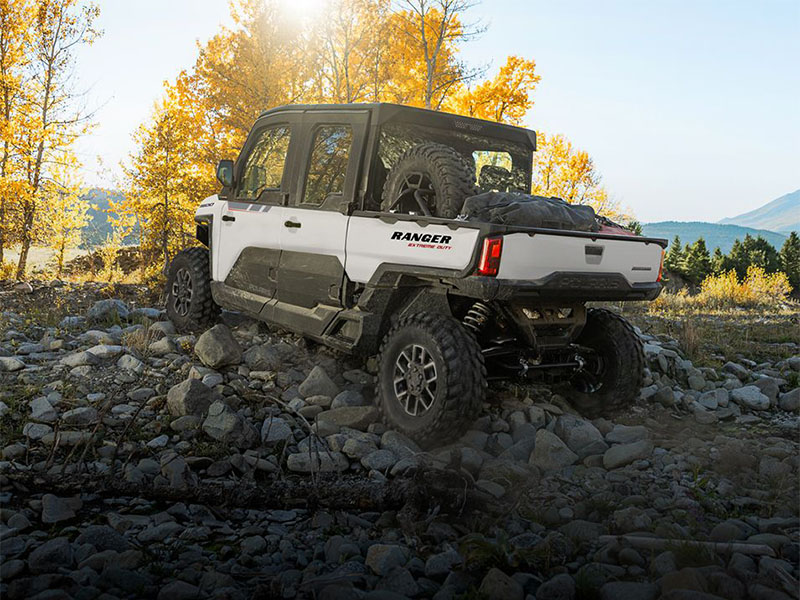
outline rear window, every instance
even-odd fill
[[[378,155],[383,169],[386,173],[396,164],[401,155],[410,148],[424,142],[437,142],[450,146],[460,153],[475,169],[477,185],[484,191],[514,191],[530,193],[532,157],[530,149],[521,144],[459,131],[449,130],[399,122],[385,124],[381,129]],[[376,191],[380,194],[382,184]]]

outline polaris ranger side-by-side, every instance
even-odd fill
[[[611,311],[585,308],[586,302],[602,300],[653,300],[660,292],[660,272],[666,241],[633,236],[617,228],[594,225],[579,230],[545,219],[542,226],[518,225],[502,211],[503,198],[511,197],[515,208],[545,209],[551,200],[529,196],[535,133],[526,129],[444,113],[388,104],[286,106],[266,111],[257,120],[236,162],[221,160],[217,174],[223,190],[201,202],[196,212],[197,238],[204,245],[179,252],[170,266],[166,291],[168,316],[181,328],[199,328],[213,321],[220,307],[240,311],[344,351],[379,357],[375,403],[387,423],[427,446],[458,437],[478,413],[490,379],[515,377],[569,385],[571,402],[590,417],[631,403],[639,393],[645,363],[640,341],[629,324]],[[494,195],[501,199],[498,219],[473,218],[465,208]],[[571,209],[562,203],[553,209],[569,218]]]

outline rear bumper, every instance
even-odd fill
[[[463,295],[487,301],[505,301],[542,299],[546,300],[595,301],[653,300],[660,294],[662,287],[660,283],[654,282],[630,284],[621,273],[596,273],[554,272],[546,277],[536,280],[497,279],[490,277],[469,277],[461,279],[454,279],[450,283]]]

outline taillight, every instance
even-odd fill
[[[479,275],[488,276],[496,276],[498,272],[500,264],[502,249],[502,237],[495,237],[491,238],[486,238],[483,243],[482,251],[477,271]]]
[[[665,251],[662,249],[659,269],[658,276],[656,281],[659,282],[662,280],[663,272],[663,268],[665,256]]]

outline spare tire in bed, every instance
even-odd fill
[[[475,170],[465,157],[452,148],[442,144],[427,142],[412,147],[403,154],[389,172],[383,191],[381,207],[383,211],[405,214],[413,214],[446,218],[453,218],[458,215],[466,198],[475,195],[478,191],[475,180]]]
[[[466,198],[461,212],[468,220],[507,225],[589,232],[596,232],[599,228],[593,208],[589,206],[570,204],[560,198],[536,196],[522,193],[508,192],[488,192]]]

